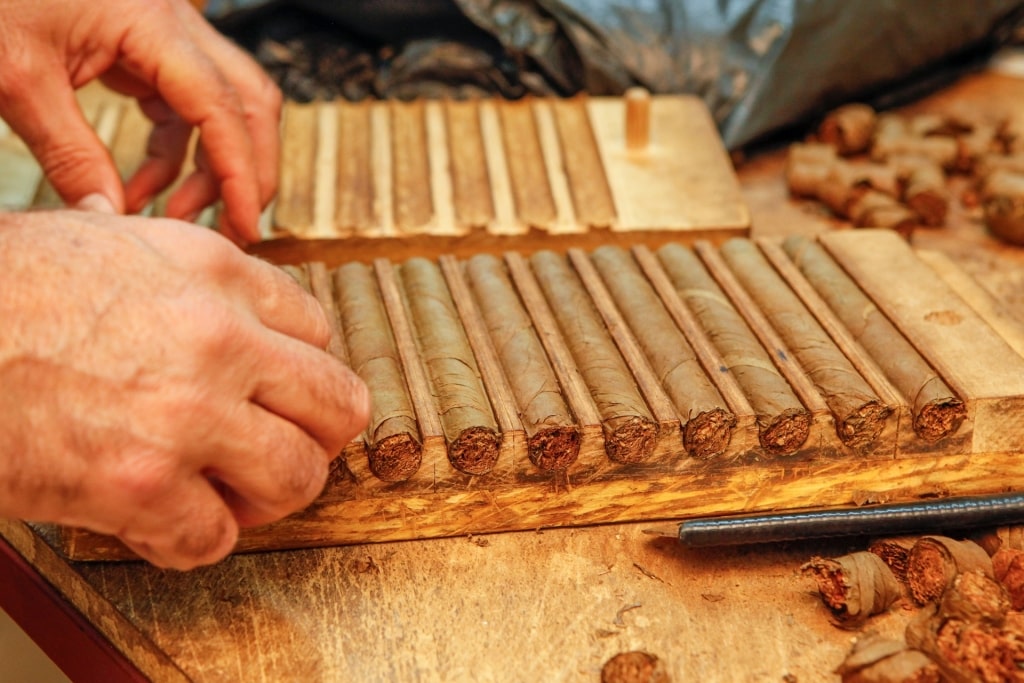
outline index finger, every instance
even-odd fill
[[[128,34],[123,44],[125,58],[132,66],[131,71],[155,89],[166,103],[187,123],[198,128],[205,142],[209,168],[217,182],[228,222],[237,233],[252,241],[259,240],[258,223],[260,208],[260,181],[255,162],[253,146],[243,107],[238,94],[213,61],[183,34],[169,31],[139,31]],[[178,205],[175,210],[182,212],[198,211],[205,207]],[[173,54],[176,58],[169,60],[160,59],[163,54]]]

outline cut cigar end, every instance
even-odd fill
[[[945,196],[931,191],[923,191],[907,197],[907,206],[919,217],[921,224],[933,227],[945,225],[949,204]]]
[[[669,683],[670,678],[664,665],[657,656],[643,651],[630,651],[617,654],[605,663],[601,672],[601,683]]]
[[[531,462],[539,469],[543,471],[564,470],[577,460],[579,454],[581,438],[579,430],[576,426],[559,426],[543,428],[528,440],[528,456]]]
[[[653,452],[657,436],[657,426],[652,422],[640,416],[632,416],[622,421],[613,429],[606,432],[605,451],[611,461],[624,464],[634,464],[647,460]]]
[[[966,418],[966,408],[960,399],[950,397],[933,401],[925,405],[915,417],[913,423],[914,432],[926,442],[933,443],[945,437],[956,433]]]
[[[398,433],[385,438],[373,445],[368,452],[368,462],[371,472],[378,478],[387,482],[393,482],[404,481],[413,475],[420,467],[422,456],[422,448],[418,439],[409,433]]]
[[[491,471],[496,464],[499,453],[499,439],[497,434],[491,429],[481,426],[465,429],[451,444],[448,452],[450,463],[458,470],[469,475],[483,475]]]
[[[777,416],[759,431],[759,444],[771,455],[787,455],[795,453],[806,441],[809,435],[811,421],[810,414],[805,411],[797,409],[790,409]]]
[[[837,423],[837,434],[843,443],[852,448],[858,448],[868,445],[878,437],[884,427],[885,421],[892,412],[891,408],[878,401],[869,401]]]
[[[694,457],[702,459],[709,459],[720,455],[729,445],[736,422],[735,416],[728,411],[721,408],[702,412],[687,422],[683,431],[683,442],[687,452]]]

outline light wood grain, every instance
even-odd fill
[[[1024,443],[1024,360],[933,270],[917,258],[904,240],[890,231],[832,232],[820,238],[823,245],[906,336],[965,402],[974,427],[972,451],[1021,450]]]

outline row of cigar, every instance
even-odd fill
[[[737,452],[737,435],[746,419],[757,440],[750,446],[763,458],[789,456],[806,448],[818,408],[824,407],[832,418],[832,439],[846,449],[871,449],[895,411],[840,348],[780,273],[795,272],[851,331],[902,395],[909,398],[914,439],[933,444],[957,432],[965,416],[964,403],[816,241],[795,237],[780,245],[735,238],[721,246],[668,244],[657,250],[605,246],[590,252],[478,255],[466,260],[414,258],[397,265],[381,258],[371,264],[349,263],[331,271],[317,262],[288,269],[319,299],[336,328],[331,350],[366,380],[375,403],[364,443],[371,474],[387,482],[406,480],[419,470],[424,442],[442,438],[452,468],[467,475],[485,475],[495,468],[506,432],[522,432],[529,461],[540,471],[567,470],[577,461],[586,426],[599,425],[606,459],[614,464],[645,464],[668,442],[669,457],[712,461]]]

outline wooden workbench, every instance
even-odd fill
[[[0,535],[17,553],[0,553],[0,605],[4,606],[72,677],[131,680],[136,673],[160,681],[599,681],[602,664],[617,652],[641,648],[664,659],[674,681],[830,681],[853,636],[831,626],[811,583],[797,571],[810,555],[840,553],[863,544],[856,540],[695,551],[643,534],[644,524],[541,530],[481,536],[234,556],[216,566],[185,573],[161,571],[140,563],[69,563],[55,553],[47,536],[17,522],[0,521]],[[1020,319],[1024,319],[1024,252],[994,242],[974,219],[956,207],[946,229],[915,234],[915,245],[946,251]],[[762,154],[739,169],[756,236],[817,232],[835,227],[824,212],[788,201],[781,175],[784,152]],[[920,110],[966,105],[990,109],[1024,103],[1024,80],[991,71],[973,76],[911,107]],[[898,609],[871,622],[881,632],[899,634],[910,612]]]

